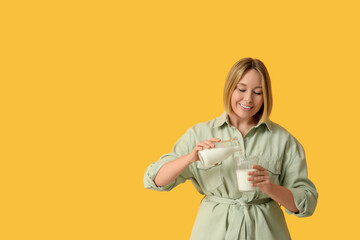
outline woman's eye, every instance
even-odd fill
[[[261,93],[255,92],[253,92],[257,95],[261,95],[263,93],[259,92]]]
[[[239,89],[240,92],[245,92],[246,90]]]

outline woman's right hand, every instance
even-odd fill
[[[198,143],[191,153],[190,153],[172,161],[170,161],[166,163],[161,167],[154,180],[156,186],[165,186],[169,184],[175,180],[189,165],[199,160],[200,160],[197,153],[205,148],[209,149],[215,147],[214,141],[215,142],[220,142],[221,140],[222,139],[215,138],[211,138],[211,139],[203,141]]]
[[[198,152],[206,148],[207,149],[209,149],[215,147],[214,141],[215,142],[221,142],[221,139],[217,138],[212,138],[207,140],[197,143],[197,144],[193,150],[189,155],[190,155],[190,162],[192,163],[200,160],[198,156]]]

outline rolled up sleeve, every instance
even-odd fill
[[[191,169],[191,165],[184,170],[174,181],[169,184],[165,186],[157,186],[154,181],[154,180],[160,169],[165,163],[172,161],[191,152],[196,145],[196,144],[192,129],[189,129],[177,142],[174,146],[172,152],[162,155],[158,161],[151,164],[150,165],[145,172],[144,179],[144,188],[160,191],[169,191],[178,185],[185,182],[185,181],[193,176]]]
[[[294,214],[299,217],[305,217],[310,216],[314,213],[317,203],[318,193],[314,184],[308,177],[307,165],[304,150],[301,144],[296,140],[294,140],[293,145],[289,147],[289,152],[285,155],[290,156],[284,160],[282,176],[281,185],[287,188],[292,192],[296,207],[299,211],[295,213],[287,209],[284,210],[289,214]]]

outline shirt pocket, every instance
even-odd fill
[[[271,180],[271,183],[278,184],[278,186],[280,182],[281,168],[281,162],[279,158],[278,157],[270,156],[259,156],[258,159],[258,164],[265,168],[268,172]]]
[[[199,180],[200,186],[206,191],[211,191],[222,185],[222,177],[221,172],[222,166],[222,162],[214,166],[208,167],[204,167],[199,161],[197,167],[198,168]]]

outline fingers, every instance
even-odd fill
[[[206,149],[214,148],[215,146],[216,145],[212,142],[219,142],[222,140],[218,138],[211,138],[211,139],[200,142],[196,145],[192,152],[193,155],[197,155],[195,157],[195,161],[199,160],[198,156],[198,152],[203,150]]]
[[[270,181],[270,177],[267,175],[265,176],[257,176],[249,177],[248,180],[254,183],[256,183]]]
[[[260,186],[261,184],[265,184],[270,183],[270,177],[266,169],[262,167],[259,165],[252,165],[253,169],[258,169],[254,171],[249,171],[248,174],[249,175],[248,180],[252,182],[256,185],[254,186]]]
[[[212,138],[208,140],[211,140],[209,141],[219,142],[222,140],[218,138]]]
[[[251,181],[251,186],[254,187],[259,187],[261,189],[262,187],[266,187],[270,185],[271,185],[270,177],[268,176],[261,176],[257,177],[253,177],[253,179],[249,178],[250,183]]]
[[[215,146],[216,145],[212,142],[219,142],[222,140],[218,138],[212,138],[208,140],[205,140],[201,142],[198,143],[197,146],[201,146],[202,148],[201,150],[205,148],[210,149],[210,148],[214,148]]]
[[[204,147],[199,145],[198,145],[193,149],[196,151],[200,151],[204,149]]]
[[[250,171],[249,170],[248,175],[255,176],[268,175],[268,174],[267,170],[259,170],[261,171],[256,170],[254,171]]]
[[[249,170],[248,175],[268,175],[267,169],[266,169],[260,165],[252,165],[252,169],[256,169],[254,171],[250,171]]]
[[[203,148],[202,149],[206,148],[209,149],[213,147],[215,147],[215,146],[212,142],[208,141],[202,141],[204,142],[200,142],[196,145]]]
[[[252,168],[255,169],[264,171],[267,170],[260,165],[252,165]]]
[[[205,143],[212,148],[216,146],[215,145],[213,142],[209,140],[205,140],[204,143]]]

